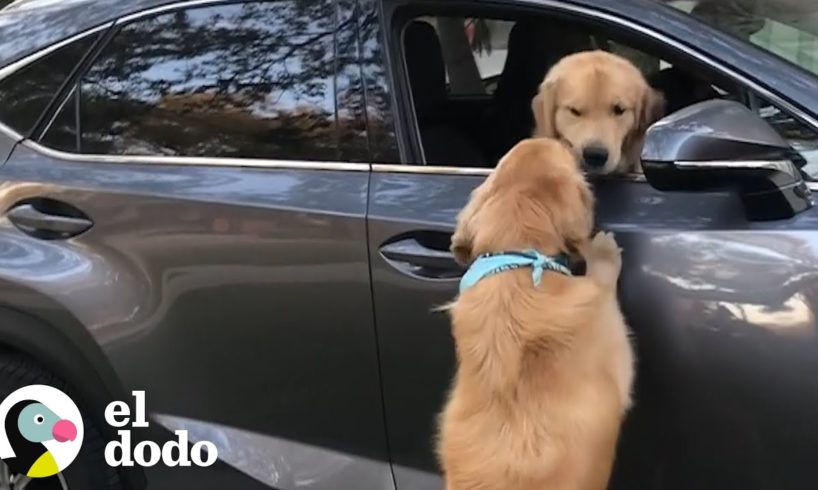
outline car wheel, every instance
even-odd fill
[[[102,490],[117,490],[125,488],[116,469],[106,464],[104,457],[104,450],[106,442],[94,424],[87,416],[87,412],[81,404],[81,400],[67,383],[56,375],[46,369],[24,354],[8,351],[0,351],[0,402],[17,389],[34,384],[48,385],[61,390],[74,400],[83,414],[84,435],[82,447],[77,457],[63,472],[49,478],[31,478],[17,474],[10,474],[9,467],[0,460],[0,490],[71,490],[75,489]]]

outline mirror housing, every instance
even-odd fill
[[[786,219],[812,207],[811,193],[799,170],[805,161],[773,128],[757,115],[741,104],[725,100],[708,100],[682,109],[658,121],[647,130],[642,153],[642,167],[647,180],[654,188],[664,191],[715,191],[736,188],[744,203],[748,218],[754,220]]]

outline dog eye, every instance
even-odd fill
[[[578,117],[582,115],[582,112],[574,107],[569,107],[568,109],[571,113],[573,115]]]
[[[623,115],[626,111],[626,109],[622,106],[618,104],[617,104],[613,106],[611,110],[614,115],[619,116]]]

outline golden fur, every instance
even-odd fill
[[[650,125],[662,116],[664,108],[664,99],[660,93],[651,88],[638,68],[625,58],[604,51],[598,50],[577,53],[564,57],[549,70],[532,103],[536,124],[534,135],[560,139],[572,147],[577,157],[581,159],[584,150],[591,147],[604,148],[608,154],[607,162],[597,171],[603,174],[641,172],[640,157],[645,132]]]
[[[438,452],[448,490],[604,490],[609,477],[622,417],[630,403],[633,359],[625,324],[616,299],[616,284],[620,268],[620,250],[610,234],[600,233],[591,241],[593,197],[570,151],[554,139],[527,139],[513,147],[483,184],[477,188],[459,217],[451,248],[460,263],[470,263],[479,253],[534,248],[546,254],[580,251],[587,261],[587,275],[571,277],[545,271],[539,288],[533,284],[531,268],[512,270],[485,277],[448,306],[459,367],[447,403],[439,420]]]

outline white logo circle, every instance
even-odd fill
[[[72,463],[80,451],[84,434],[83,419],[74,401],[60,390],[46,385],[29,385],[14,391],[0,403],[0,456],[14,473],[24,474],[33,478],[49,477],[61,472]],[[17,420],[7,420],[11,410]]]

